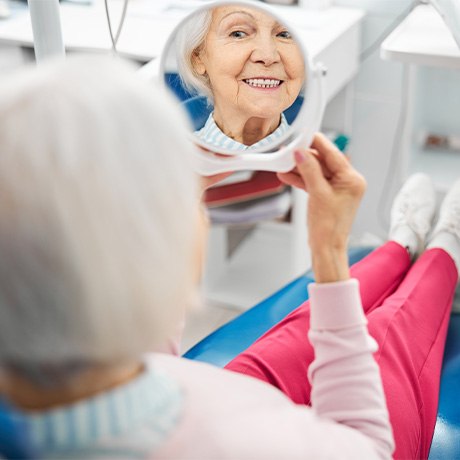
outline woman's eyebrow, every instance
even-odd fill
[[[241,11],[233,11],[226,14],[220,21],[221,24],[226,18],[227,18],[232,15],[237,14],[243,14],[248,16],[252,19],[255,20],[254,16],[248,12],[243,10],[239,10]]]

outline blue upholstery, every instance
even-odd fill
[[[5,401],[0,400],[0,458],[9,459],[30,459],[37,458],[34,454],[28,435],[24,427],[20,425],[16,420],[11,417],[11,409]]]
[[[215,331],[193,347],[183,356],[187,358],[201,361],[223,367],[268,330],[308,298],[307,285],[313,281],[313,272],[307,272],[268,298]],[[460,314],[452,314],[450,322],[443,364],[437,422],[430,452],[429,460],[447,460],[460,459]],[[370,252],[369,248],[350,249],[349,256],[351,264],[359,260]]]
[[[173,92],[177,96],[180,101],[184,101],[194,96],[183,88],[184,87],[178,74],[176,73],[165,73],[165,81],[167,85]]]
[[[442,369],[440,394],[437,421],[429,457],[430,460],[437,460],[460,459],[460,346],[460,314],[453,314],[450,321]]]

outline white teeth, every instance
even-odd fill
[[[267,88],[273,88],[277,87],[281,84],[281,80],[273,79],[248,79],[244,80],[247,84],[254,87]]]

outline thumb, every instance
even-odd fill
[[[322,170],[320,165],[314,154],[310,151],[303,151],[297,150],[294,154],[296,164],[298,171],[307,187],[308,191],[317,190],[325,185],[326,179],[324,178]]]

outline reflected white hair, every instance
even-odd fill
[[[142,81],[129,66],[109,58],[79,57],[25,71],[0,82],[0,366],[24,369],[66,367],[74,363],[110,364],[133,359],[163,343],[172,335],[194,290],[193,263],[197,233],[198,184],[189,160],[193,146],[188,140],[185,118],[170,97]]]
[[[193,60],[195,55],[202,49],[212,20],[212,10],[207,9],[196,13],[183,23],[175,37],[175,51],[177,58],[178,71],[183,85],[186,90],[193,94],[205,95],[211,104],[213,100],[213,95],[207,75],[201,75],[196,71]]]

